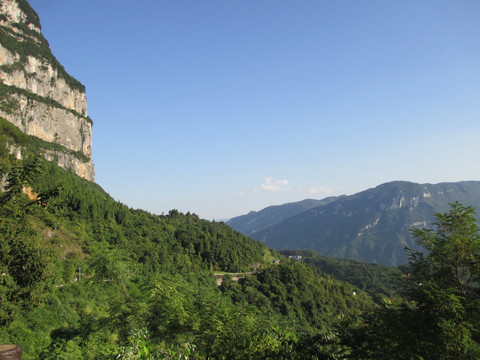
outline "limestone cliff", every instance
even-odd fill
[[[0,0],[0,116],[16,126],[25,133],[56,145],[52,147],[45,147],[41,151],[46,158],[65,168],[70,169],[78,175],[92,181],[94,180],[94,168],[92,160],[92,121],[87,115],[87,104],[84,86],[68,74],[50,51],[48,43],[41,33],[41,28],[38,16],[26,0]],[[18,157],[22,156],[16,144],[10,144],[11,148],[15,150]]]

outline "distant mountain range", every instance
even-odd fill
[[[263,242],[273,249],[309,249],[314,250],[326,256],[354,259],[394,266],[404,264],[408,261],[404,247],[418,248],[409,230],[414,227],[432,227],[435,212],[446,212],[449,208],[448,204],[457,201],[467,206],[473,206],[479,217],[480,203],[480,181],[469,181],[452,183],[422,184],[400,181],[396,181],[383,184],[350,196],[331,197],[321,200],[308,200],[276,206],[270,206],[260,211],[233,218],[226,223],[246,235]]]
[[[242,215],[231,219],[226,222],[231,227],[247,236],[253,237],[254,234],[283,221],[295,215],[300,214],[309,209],[325,205],[342,197],[329,197],[321,200],[307,199],[298,202],[294,202],[275,206],[270,206],[258,212],[252,211],[245,215]]]

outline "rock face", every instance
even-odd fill
[[[62,66],[51,53],[48,43],[42,35],[38,15],[25,0],[1,0],[0,8],[0,117],[9,121],[25,133],[39,138],[47,142],[56,144],[55,150],[45,149],[41,152],[48,159],[57,162],[59,166],[69,169],[78,175],[89,180],[94,181],[94,168],[92,160],[92,121],[87,115],[87,105],[84,86],[68,74]]]

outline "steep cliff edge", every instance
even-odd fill
[[[7,120],[28,135],[34,136],[55,146],[46,146],[39,151],[49,160],[54,161],[63,168],[70,169],[78,175],[89,180],[94,181],[94,168],[92,160],[92,121],[87,115],[87,104],[84,86],[68,74],[51,52],[47,40],[43,37],[38,16],[26,0],[1,0],[0,8],[0,118]],[[11,151],[18,157],[22,157],[22,149],[16,144],[8,144]]]

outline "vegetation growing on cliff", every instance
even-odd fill
[[[24,97],[28,100],[32,100],[40,102],[45,104],[51,107],[56,108],[62,109],[69,112],[77,117],[82,118],[86,120],[93,125],[93,121],[90,117],[83,115],[72,109],[66,107],[62,105],[57,101],[51,98],[43,97],[36,94],[30,92],[24,89],[18,88],[14,86],[7,85],[0,81],[0,105],[4,109],[6,101],[12,101],[11,98],[12,95],[17,94]],[[15,110],[15,108],[9,107],[8,111]]]
[[[80,151],[76,151],[70,150],[59,144],[54,142],[46,142],[34,136],[27,135],[20,130],[8,121],[0,117],[0,151],[6,151],[6,144],[22,147],[26,155],[31,154],[44,154],[46,151],[57,152],[71,155],[82,162],[86,162],[91,161]]]
[[[26,14],[27,18],[26,23],[17,23],[12,25],[21,31],[16,32],[6,26],[0,26],[0,44],[11,52],[20,56],[20,63],[25,65],[27,56],[31,56],[42,60],[52,65],[52,67],[58,71],[58,75],[64,79],[70,88],[85,92],[85,86],[68,74],[64,68],[51,52],[48,42],[41,33],[29,28],[27,24],[32,24],[39,29],[41,28],[39,19],[37,14],[25,0],[18,1],[18,3],[22,11]]]
[[[30,5],[26,0],[17,0],[17,2],[19,6],[22,11],[26,16],[26,24],[32,24],[39,29],[41,29],[41,26],[38,14],[36,12]]]

